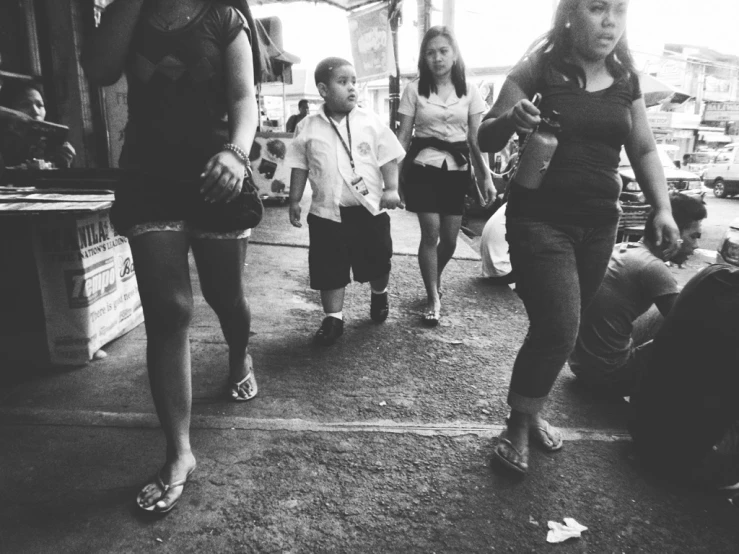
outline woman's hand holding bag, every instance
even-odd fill
[[[232,144],[227,144],[222,151],[210,158],[202,175],[203,182],[200,188],[200,204],[194,212],[197,223],[204,228],[217,232],[227,232],[254,228],[259,224],[263,216],[264,208],[252,172],[248,158],[243,150]]]

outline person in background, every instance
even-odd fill
[[[87,43],[81,60],[89,80],[105,86],[115,83],[124,71],[127,77],[129,117],[120,165],[138,176],[119,185],[110,218],[116,229],[128,238],[133,255],[147,333],[147,362],[152,396],[166,439],[166,460],[156,476],[138,494],[135,505],[147,512],[166,514],[176,506],[197,463],[190,444],[192,386],[189,329],[193,313],[193,299],[188,252],[192,248],[203,296],[218,316],[228,347],[229,380],[227,399],[244,402],[258,394],[252,359],[247,349],[250,331],[250,311],[245,295],[243,279],[249,229],[243,228],[241,193],[249,163],[248,157],[258,124],[255,81],[261,73],[258,43],[248,5],[242,1],[172,0],[116,0],[104,11],[100,25]]]
[[[285,164],[292,168],[289,204],[289,216],[292,226],[301,227],[301,199],[310,175],[313,195],[307,222],[309,226],[309,268],[311,289],[319,290],[325,316],[315,336],[315,342],[326,347],[334,343],[344,331],[343,305],[346,286],[350,283],[350,268],[355,282],[370,282],[371,291],[370,318],[377,323],[385,321],[389,313],[388,286],[391,267],[392,247],[388,209],[395,209],[400,203],[398,188],[398,163],[404,152],[392,131],[372,112],[357,107],[356,74],[353,65],[344,59],[332,57],[321,61],[315,69],[315,82],[325,103],[320,110],[302,121],[289,148]]]
[[[618,171],[620,149],[624,144],[643,192],[654,209],[651,232],[655,243],[670,258],[677,247],[679,232],[671,214],[665,177],[658,156],[625,33],[629,0],[560,0],[551,29],[509,73],[495,104],[480,126],[479,141],[482,150],[493,152],[503,149],[514,132],[522,136],[535,130],[544,112],[558,111],[560,128],[557,147],[539,188],[529,189],[512,179],[506,211],[506,228],[517,291],[526,308],[530,323],[528,332],[514,364],[508,398],[511,414],[494,450],[495,460],[519,474],[527,474],[530,440],[547,452],[559,451],[563,444],[560,433],[540,416],[554,382],[576,343],[581,313],[590,304],[604,276],[615,243],[619,214],[618,198],[622,186]],[[538,92],[542,98],[538,107],[531,101]]]
[[[294,133],[297,127],[298,123],[304,119],[309,113],[309,104],[307,99],[301,99],[298,104],[299,113],[293,115],[288,118],[286,125],[286,132],[290,133]]]
[[[668,258],[655,243],[653,221],[654,211],[648,217],[643,240],[635,247],[613,253],[605,276],[596,296],[583,315],[575,348],[569,359],[570,368],[585,385],[619,396],[629,396],[633,391],[648,358],[654,336],[675,302],[679,291],[677,282],[664,262],[682,264],[692,255],[700,240],[702,222],[707,216],[706,208],[701,199],[673,192],[670,196],[672,212],[680,232],[681,247]]]
[[[46,106],[41,86],[33,81],[7,79],[0,89],[0,106],[12,109],[21,112],[36,121],[46,121]],[[31,155],[28,150],[28,145],[13,138],[12,133],[1,132],[2,136],[2,144],[0,148],[4,162],[6,166],[17,166],[28,162]],[[71,166],[77,153],[70,143],[65,141],[55,149],[46,153],[51,163],[58,168],[67,168]]]
[[[419,264],[427,296],[426,308],[421,322],[430,328],[438,325],[441,317],[441,275],[455,251],[464,209],[465,196],[470,188],[473,168],[487,208],[496,199],[492,177],[477,143],[477,130],[486,107],[477,87],[466,79],[464,63],[457,42],[449,28],[442,26],[431,27],[425,35],[420,48],[418,65],[419,77],[408,84],[403,93],[398,110],[400,123],[398,135],[401,144],[407,151],[401,170],[401,193],[407,210],[417,214],[421,230],[421,240],[418,252]]]

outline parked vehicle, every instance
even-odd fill
[[[677,168],[675,164],[663,149],[658,146],[657,150],[670,191],[674,191],[691,196],[703,197],[705,193],[703,190],[701,177],[695,173]],[[624,150],[622,148],[619,171],[623,184],[621,200],[625,202],[645,202],[644,196],[638,183],[630,162]]]
[[[683,154],[682,169],[695,173],[702,177],[703,176],[703,172],[710,164],[714,163],[717,155],[717,151],[702,151],[698,152]]]
[[[715,196],[719,198],[739,194],[739,143],[733,143],[721,149],[720,149],[714,162],[705,169],[703,175],[705,182],[705,187],[712,188]]]
[[[717,251],[717,256],[716,261],[719,263],[727,263],[735,266],[739,266],[739,217],[732,222],[732,223],[719,244]]]

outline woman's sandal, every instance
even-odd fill
[[[162,500],[169,490],[178,487],[184,487],[196,467],[192,467],[188,472],[184,479],[172,483],[166,484],[162,480],[160,471],[152,482],[143,487],[137,496],[136,501],[136,505],[139,509],[148,513],[159,514],[167,514],[175,508],[179,501],[182,495],[173,501],[170,505],[163,509],[157,508],[157,503]],[[142,493],[152,484],[156,486],[161,492],[160,497],[154,501],[154,503],[147,507],[142,505],[140,499]]]
[[[549,422],[545,422],[540,426],[532,426],[529,431],[531,440],[546,452],[551,453],[561,450],[563,446],[563,440],[559,432],[554,428],[550,426]]]
[[[552,427],[548,422],[544,421],[542,426],[531,426],[529,432],[530,440],[544,451],[548,453],[557,452],[563,448],[563,440],[557,429]],[[508,424],[509,418],[506,418],[506,424]]]
[[[441,318],[439,310],[428,310],[422,317],[422,322],[424,326],[429,327],[436,327],[439,323]]]
[[[229,392],[232,400],[236,402],[243,402],[253,399],[257,394],[258,388],[253,369],[253,365],[251,357],[248,353],[246,356],[246,363],[248,371],[247,375],[240,381],[236,383],[231,383]]]
[[[498,439],[498,443],[493,452],[494,458],[505,467],[522,475],[528,474],[528,457],[516,449],[508,439],[501,435]]]

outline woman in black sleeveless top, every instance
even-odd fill
[[[114,84],[125,71],[127,77],[129,114],[121,163],[135,177],[117,187],[111,218],[116,229],[130,239],[147,331],[147,364],[154,403],[167,440],[166,460],[156,477],[137,495],[138,508],[163,515],[175,506],[196,463],[190,444],[189,427],[192,396],[189,333],[193,304],[188,259],[189,248],[193,250],[204,297],[218,315],[229,349],[230,399],[250,400],[258,392],[251,359],[247,349],[251,317],[243,286],[243,273],[249,230],[243,228],[234,214],[248,168],[248,156],[258,124],[255,81],[260,72],[256,38],[246,3],[202,0],[117,0],[106,9],[99,28],[86,46],[82,61],[89,79],[103,85]]]
[[[540,123],[542,112],[558,111],[561,130],[557,148],[539,188],[531,190],[512,180],[507,208],[507,233],[513,270],[516,274],[517,290],[525,305],[530,321],[529,331],[515,361],[508,400],[511,410],[506,432],[501,436],[495,451],[496,460],[517,472],[527,473],[529,440],[551,453],[562,448],[562,436],[539,415],[556,378],[576,342],[581,311],[591,301],[602,281],[615,241],[619,212],[620,179],[617,170],[620,151],[624,145],[647,199],[656,211],[655,235],[663,248],[675,248],[679,234],[671,213],[665,178],[658,158],[625,34],[627,0],[560,0],[552,29],[510,73],[495,104],[480,126],[479,141],[482,151],[501,151],[513,133],[528,134]],[[530,101],[538,92],[543,97],[538,108]]]

